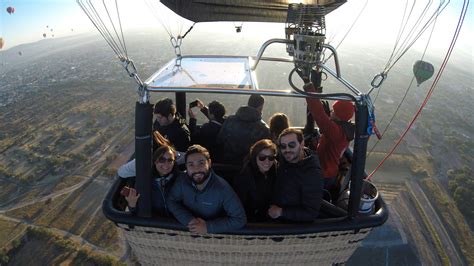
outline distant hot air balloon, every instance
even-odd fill
[[[43,37],[46,38],[47,34],[46,36],[46,33],[43,33]]]
[[[6,10],[9,14],[13,14],[15,12],[15,8],[10,6],[9,7],[8,6]]]
[[[22,52],[20,51],[17,53],[21,56],[22,56]]]
[[[46,25],[46,28],[49,28],[49,25]]]
[[[2,49],[4,45],[4,39],[0,37],[0,49]]]
[[[413,72],[415,77],[417,81],[418,86],[425,81],[429,79],[433,76],[434,70],[434,68],[432,64],[421,60],[417,60],[413,66]]]

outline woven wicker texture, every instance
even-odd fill
[[[213,235],[199,236],[186,232],[156,228],[136,227],[130,231],[126,225],[118,225],[125,229],[124,234],[134,253],[142,265],[181,265],[185,264],[200,265],[221,265],[225,264],[266,265],[283,264],[290,265],[331,265],[335,263],[345,263],[361,242],[370,231],[370,228],[361,230],[356,233],[352,231],[329,232],[301,235],[291,235],[259,236]]]

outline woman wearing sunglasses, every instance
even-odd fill
[[[251,147],[244,163],[244,166],[238,177],[234,179],[234,188],[242,203],[246,211],[248,221],[253,222],[260,222],[268,219],[267,212],[271,202],[275,177],[276,175],[276,161],[277,147],[270,139],[264,139],[259,141],[258,141]]]
[[[180,173],[175,162],[176,162],[175,149],[171,146],[164,145],[158,148],[153,154],[154,168],[154,180],[152,186],[152,205],[154,212],[160,215],[166,216],[170,215],[167,208],[166,197],[170,189],[176,178]],[[132,213],[136,213],[137,202],[140,196],[134,188],[130,188],[128,194],[125,198],[127,201],[129,209]]]

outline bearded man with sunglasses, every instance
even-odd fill
[[[288,128],[281,133],[278,140],[278,144],[281,157],[280,163],[278,167],[273,200],[274,204],[269,207],[268,214],[271,218],[275,219],[279,218],[288,221],[307,222],[315,220],[318,216],[323,194],[323,179],[318,156],[304,146],[304,142],[303,131],[296,129]]]
[[[190,232],[198,234],[215,233],[219,233],[226,232],[238,229],[244,226],[246,222],[246,217],[244,209],[238,197],[229,184],[221,177],[212,172],[210,155],[207,149],[199,145],[193,145],[188,148],[185,156],[186,174],[180,175],[171,190],[168,202],[170,210],[177,220],[188,228]]]

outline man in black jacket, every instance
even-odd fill
[[[216,162],[220,161],[221,156],[216,142],[217,137],[220,130],[225,119],[224,116],[226,112],[224,105],[218,101],[212,101],[207,108],[204,103],[198,99],[196,101],[196,107],[200,108],[200,110],[210,121],[198,127],[197,122],[196,115],[193,111],[191,105],[188,110],[189,120],[189,127],[191,134],[191,140],[193,144],[199,144],[203,146],[208,149],[211,155],[211,159]]]
[[[155,104],[154,109],[154,119],[153,130],[157,130],[159,133],[170,141],[177,151],[186,151],[190,144],[190,132],[185,122],[186,122],[176,111],[176,107],[173,102],[170,98],[163,98]]]
[[[248,154],[250,146],[259,140],[264,139],[269,139],[271,136],[268,126],[262,119],[262,112],[264,104],[264,98],[260,95],[252,94],[249,99],[247,106],[243,106],[238,109],[235,115],[228,117],[224,123],[220,131],[216,142],[221,145],[223,156],[223,162],[234,164],[242,164],[243,159]]]
[[[281,133],[278,140],[280,152],[282,158],[279,166],[277,170],[274,198],[274,205],[271,205],[268,211],[268,215],[274,219],[279,218],[290,221],[313,221],[318,217],[323,193],[323,178],[319,161],[318,156],[314,154],[308,149],[304,147],[304,143],[303,134],[300,130],[288,128]]]

